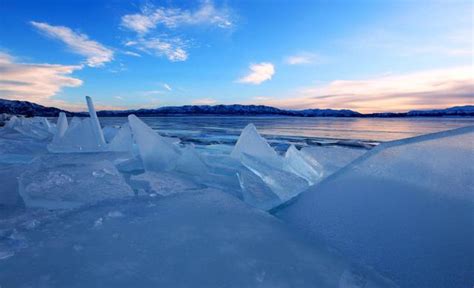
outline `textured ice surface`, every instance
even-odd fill
[[[473,263],[474,255],[473,243],[474,237],[474,165],[474,127],[465,128],[381,144],[348,166],[302,194],[292,203],[280,209],[276,213],[281,219],[306,231],[315,237],[322,237],[350,258],[363,262],[389,277],[403,287],[469,287],[473,284],[474,267]]]
[[[94,154],[85,155],[77,154],[69,154],[65,155],[52,155],[42,156],[35,160],[20,177],[19,182],[20,194],[28,207],[42,207],[50,209],[65,209],[74,208],[87,203],[92,203],[106,199],[132,196],[133,192],[121,175],[110,161],[100,159],[100,155]]]
[[[319,181],[323,176],[323,167],[319,164],[317,160],[308,155],[303,151],[297,150],[295,146],[291,145],[286,152],[285,157],[285,162],[284,164],[285,170],[289,171],[299,176],[307,181],[311,185],[312,185]]]
[[[204,193],[187,193],[164,198],[152,198],[106,203],[77,210],[16,237],[28,242],[28,246],[18,250],[15,255],[0,261],[0,283],[6,287],[224,287],[390,287],[389,283],[365,269],[355,267],[323,246],[307,240],[270,215],[254,209],[223,193],[208,191]]]
[[[185,175],[167,172],[144,172],[146,173],[131,176],[131,185],[136,188],[141,189],[148,194],[153,194],[153,193],[165,196],[177,193],[181,193],[186,192],[193,191],[204,188],[204,186],[196,183],[188,179]]]
[[[169,142],[166,138],[161,136],[134,115],[129,115],[128,118],[133,135],[134,140],[138,147],[139,152],[145,168],[148,171],[165,171],[174,169],[178,158],[179,158],[180,154],[177,146]]]
[[[6,125],[5,128],[13,130],[25,136],[35,139],[42,140],[47,139],[51,137],[55,128],[49,122],[46,118],[42,117],[37,117],[29,118],[19,117],[13,116]]]

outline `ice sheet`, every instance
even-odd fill
[[[65,155],[50,155],[42,156],[36,159],[19,178],[19,192],[27,207],[42,207],[50,209],[66,209],[75,208],[88,203],[93,203],[107,199],[133,196],[133,192],[111,161],[101,158],[100,154],[91,154],[87,155],[75,154],[69,154]]]
[[[474,239],[474,165],[474,127],[465,128],[386,143],[372,150],[348,166],[314,187],[303,193],[292,202],[276,211],[276,215],[286,222],[298,227],[315,237],[322,237],[352,259],[366,263],[396,281],[401,287],[469,287],[472,283],[474,251],[472,244]]]
[[[29,246],[21,249],[13,256],[0,261],[0,283],[6,287],[42,286],[49,287],[149,287],[390,287],[389,283],[366,269],[353,266],[339,256],[322,245],[308,241],[273,217],[254,209],[223,193],[209,190],[205,192],[181,194],[172,197],[139,199],[134,201],[103,203],[73,212],[16,237],[23,237]]]

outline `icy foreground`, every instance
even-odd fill
[[[469,287],[473,284],[474,234],[474,126],[381,144],[348,166],[302,194],[294,201],[276,211],[278,217],[317,238],[322,238],[348,256],[373,267],[403,287]]]
[[[78,210],[25,234],[31,244],[13,256],[0,261],[0,283],[6,287],[202,287],[392,287],[389,282],[364,269],[355,267],[323,246],[309,242],[268,214],[251,208],[233,197],[221,192],[209,191],[188,193],[160,199],[140,199],[124,202],[113,202]]]

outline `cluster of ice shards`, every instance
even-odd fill
[[[145,170],[149,172],[174,172],[187,179],[208,187],[224,190],[250,204],[263,209],[269,209],[293,197],[321,179],[323,175],[323,169],[315,159],[291,146],[284,156],[279,156],[276,152],[258,132],[253,124],[249,124],[243,131],[230,155],[211,155],[207,157],[200,155],[192,145],[182,146],[171,143],[169,139],[158,134],[133,114],[128,119],[132,134]],[[159,194],[168,194],[168,191],[155,191]],[[155,186],[154,181],[150,180],[151,186]],[[144,179],[151,179],[149,175]]]
[[[474,217],[474,126],[385,143],[375,148],[320,183],[301,194],[293,202],[276,210],[276,215],[286,222],[298,227],[316,237],[322,237],[350,258],[367,264],[395,281],[402,287],[468,287],[472,285],[474,270],[473,261]]]
[[[9,237],[17,241],[23,237],[30,240],[28,246],[14,252],[16,255],[0,260],[0,283],[7,287],[243,287],[393,287],[392,283],[366,268],[355,266],[324,245],[309,241],[270,215],[254,209],[232,197],[220,192],[207,190],[202,192],[184,193],[168,197],[109,202],[74,211],[20,235],[12,233]]]
[[[23,117],[12,116],[8,122],[6,123],[5,128],[13,130],[25,136],[36,139],[41,140],[48,139],[54,134],[56,129],[55,125],[51,124],[46,118],[42,117],[25,118]]]
[[[66,209],[75,208],[85,204],[92,203],[107,199],[120,198],[134,195],[133,191],[111,161],[107,159],[106,155],[96,154],[80,155],[82,154],[69,154],[59,155],[51,154],[38,157],[19,178],[19,193],[28,207],[41,207],[51,209]]]

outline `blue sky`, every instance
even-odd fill
[[[30,1],[1,0],[0,8],[0,98],[25,100],[76,110],[83,110],[83,95],[91,95],[101,109],[121,109],[191,104],[264,104],[294,109],[311,108],[346,108],[366,112],[434,108],[473,103],[474,92],[473,41],[473,5],[471,1],[198,1]]]

